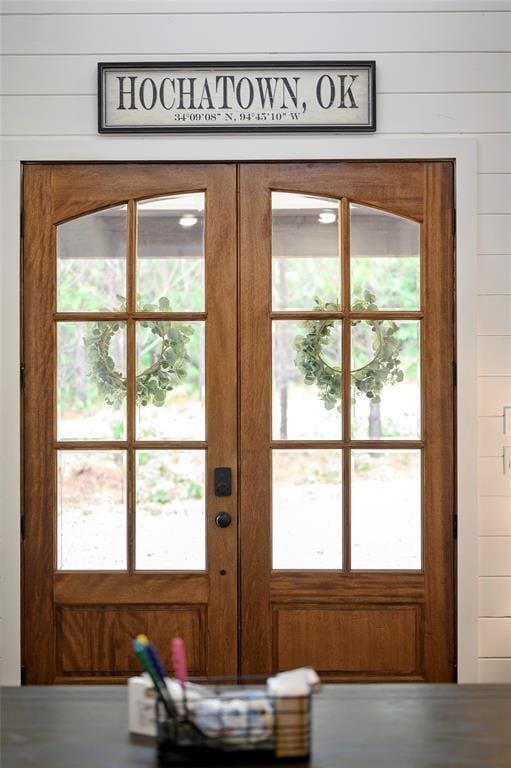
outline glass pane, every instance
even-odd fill
[[[352,322],[351,368],[352,390],[352,436],[356,439],[402,438],[419,439],[421,434],[420,417],[421,406],[420,389],[420,323],[416,321],[380,321],[367,320]]]
[[[204,193],[194,193],[161,198],[138,203],[137,292],[137,305],[139,310],[186,311],[204,311]]]
[[[342,565],[342,450],[273,450],[273,569],[340,569]]]
[[[136,480],[137,487],[136,496],[136,568],[142,570],[204,570],[206,566],[205,545],[205,451],[178,451],[137,451]]]
[[[353,569],[421,569],[421,452],[416,450],[359,451],[355,449],[352,453],[351,523],[351,564]]]
[[[364,310],[375,304],[377,309],[418,309],[420,305],[420,225],[416,222],[379,210],[360,205],[350,204],[351,291],[352,308]]]
[[[137,363],[137,439],[203,440],[205,436],[205,362],[204,341],[205,323],[200,321],[149,321],[138,321],[136,331]]]
[[[127,566],[126,491],[126,456],[124,451],[73,451],[58,451],[57,557],[59,570],[124,570]]]
[[[273,321],[273,439],[341,439],[341,322],[332,320],[290,321]]]
[[[126,435],[126,331],[125,322],[99,321],[95,322],[58,322],[57,327],[57,436],[59,440],[123,440]]]
[[[279,192],[272,192],[272,289],[274,310],[321,310],[327,302],[340,305],[340,288],[339,201],[304,195]]]
[[[59,225],[57,229],[57,311],[64,312],[121,311],[126,289],[127,205],[122,205],[87,215]]]

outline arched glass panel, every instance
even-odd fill
[[[137,203],[137,309],[151,311],[155,308],[165,311],[184,312],[205,311],[204,288],[204,219],[205,193],[190,193],[143,201]]]
[[[379,309],[397,310],[420,309],[420,225],[414,221],[370,207],[351,203],[350,208],[351,298],[352,309],[357,309],[360,302],[368,302],[369,294],[373,297],[372,302]]]
[[[76,218],[57,227],[57,312],[82,312],[119,311],[121,303],[118,296],[126,296],[127,205],[121,205]]]
[[[273,310],[312,310],[321,309],[317,301],[339,304],[341,293],[339,200],[281,192],[273,192],[271,197],[272,203],[272,302]]]

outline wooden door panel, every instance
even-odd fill
[[[396,214],[420,221],[424,218],[424,163],[401,161],[366,161],[360,162],[354,161],[338,162],[326,161],[306,163],[260,163],[240,166],[241,176],[259,180],[259,192],[265,189],[265,195],[269,195],[270,190],[312,195],[320,197],[344,197],[362,204],[391,211]],[[240,225],[251,229],[249,221],[240,220]],[[240,194],[243,198],[249,191],[240,186]],[[268,230],[259,234],[263,240],[268,237]],[[271,217],[271,211],[267,210],[266,215]],[[258,220],[261,213],[258,209],[257,214]]]
[[[81,605],[93,604],[98,605],[109,602],[136,604],[144,603],[185,604],[208,603],[209,595],[209,577],[205,574],[184,574],[176,572],[170,580],[168,575],[160,573],[150,574],[132,574],[128,585],[119,580],[118,575],[106,573],[74,573],[56,572],[54,579],[54,598],[60,604],[71,604],[73,600]]]
[[[192,668],[202,674],[235,674],[237,662],[237,520],[236,265],[236,172],[233,166],[222,165],[72,164],[68,165],[27,165],[24,174],[24,204],[25,216],[23,316],[23,360],[26,372],[23,399],[24,433],[24,518],[26,535],[23,556],[24,598],[24,662],[29,683],[95,679],[117,681],[137,668],[130,658],[129,637],[143,630],[161,646],[164,657],[168,659],[168,639],[179,633],[188,641]],[[135,397],[135,350],[137,322],[147,320],[148,312],[139,311],[135,288],[137,233],[136,201],[150,197],[166,197],[191,192],[205,192],[205,312],[166,313],[169,320],[204,322],[206,326],[205,360],[206,398],[206,440],[137,440]],[[57,324],[114,319],[125,322],[128,354],[126,440],[56,439],[56,330]],[[206,458],[205,503],[206,571],[144,571],[136,568],[136,457],[142,450],[202,450]],[[127,570],[59,570],[57,554],[57,451],[66,456],[89,450],[121,451],[126,458],[127,538]],[[126,267],[128,278],[126,311],[56,311],[56,241],[59,224],[122,203],[127,203]],[[214,466],[233,467],[233,493],[228,499],[215,497],[212,483]],[[233,522],[227,530],[216,527],[214,517],[223,510],[230,512]],[[197,493],[192,483],[189,494]]]
[[[308,663],[318,666],[328,680],[407,679],[452,681],[454,673],[454,561],[452,529],[454,510],[454,390],[451,373],[454,356],[454,302],[452,219],[452,165],[440,162],[333,162],[329,163],[244,165],[240,167],[240,204],[241,474],[241,662],[243,673],[268,673],[274,669]],[[272,432],[272,324],[288,320],[321,320],[322,314],[311,307],[282,311],[272,306],[272,195],[275,191],[339,201],[340,238],[338,255],[342,280],[337,308],[329,312],[343,327],[342,376],[341,393],[343,428],[338,439],[274,439]],[[284,449],[343,450],[343,566],[338,570],[272,569],[272,452]],[[418,438],[356,439],[351,433],[350,348],[352,321],[360,318],[417,321],[422,359],[420,367],[422,435]],[[416,490],[422,499],[421,550],[416,569],[354,570],[351,566],[351,456],[355,450],[415,450],[422,477]],[[420,302],[415,309],[357,311],[352,308],[350,286],[350,212],[352,203],[410,219],[420,225]],[[310,515],[311,534],[319,509],[316,505]],[[288,253],[293,254],[292,245],[300,241],[295,231]],[[307,256],[303,243],[297,250],[297,256]],[[317,239],[310,255],[321,253]],[[258,626],[257,638],[250,628]]]
[[[425,581],[423,573],[372,572],[352,572],[350,579],[338,579],[336,572],[273,571],[271,577],[270,595],[272,603],[294,603],[340,601],[360,602],[367,603],[388,602],[397,603],[420,602],[423,598]]]
[[[207,188],[219,190],[223,187],[226,193],[229,187],[232,195],[235,191],[231,182],[235,166],[198,164],[175,164],[169,165],[158,163],[100,164],[96,165],[71,163],[55,167],[56,176],[48,202],[51,207],[52,221],[57,223],[132,199],[137,200],[175,193],[184,193],[203,190]],[[216,238],[221,230],[228,238],[236,210],[231,211],[226,209],[226,218],[215,220],[215,229],[210,233]]]
[[[190,674],[205,675],[207,653],[206,644],[207,630],[205,605],[192,607],[169,605],[154,607],[125,606],[115,605],[110,607],[103,605],[84,607],[59,605],[57,612],[57,675],[66,677],[98,674],[119,676],[138,674],[139,664],[131,649],[131,640],[139,634],[145,634],[151,638],[160,652],[162,660],[169,669],[172,665],[171,652],[169,637],[181,636],[185,643]]]
[[[420,608],[413,606],[372,606],[362,605],[352,606],[340,605],[292,607],[276,604],[273,609],[274,655],[274,666],[281,670],[309,665],[316,669],[324,678],[334,682],[359,674],[369,679],[383,675],[397,679],[401,677],[422,679],[422,644],[420,636]]]

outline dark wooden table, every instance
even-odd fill
[[[313,700],[313,755],[310,764],[312,768],[420,768],[511,767],[511,685],[342,685],[326,686]],[[127,731],[127,689],[120,686],[57,686],[45,687],[3,688],[1,692],[2,768],[117,768],[155,766],[153,747],[133,742]]]

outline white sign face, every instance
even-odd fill
[[[317,62],[296,64],[282,63],[183,64],[179,63],[98,64],[99,90],[99,133],[200,131],[216,132],[247,131],[375,131],[375,66],[374,62]]]

